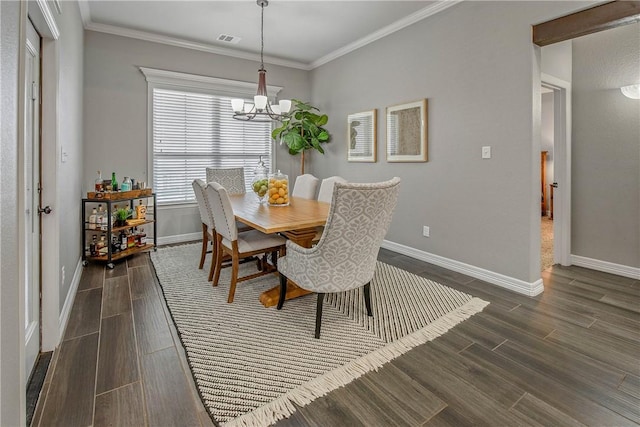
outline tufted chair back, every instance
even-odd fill
[[[236,168],[229,168],[225,169],[213,168],[206,168],[207,183],[216,182],[226,189],[229,194],[241,194],[246,193],[244,170],[243,166]]]

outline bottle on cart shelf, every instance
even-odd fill
[[[132,188],[131,179],[130,181],[129,177],[125,176],[121,186],[121,191],[130,191]]]
[[[92,240],[89,246],[89,252],[90,256],[97,256],[97,235],[94,234],[92,237]]]
[[[97,220],[98,226],[96,227],[103,231],[107,231],[108,229],[109,214],[103,209],[101,204],[99,204],[98,207],[98,216],[99,220]]]
[[[146,219],[146,211],[147,209],[142,200],[139,200],[139,205],[136,206],[136,217],[139,219]]]
[[[118,183],[117,181],[115,172],[112,172],[112,176],[111,181],[112,191],[118,191]]]
[[[143,229],[141,227],[138,235],[138,244],[141,246],[145,246],[147,243],[147,239],[146,234]]]
[[[96,192],[102,192],[103,190],[103,182],[100,169],[97,172],[97,177],[95,181],[95,187],[94,185],[95,191]]]
[[[112,237],[111,248],[112,254],[119,252],[120,252],[120,244],[118,236],[114,235]]]
[[[108,253],[108,249],[105,235],[102,235],[100,238],[99,244],[98,245],[100,248],[98,252],[99,255],[104,255]]]
[[[98,227],[97,222],[97,213],[96,208],[93,208],[90,216],[89,217],[89,224],[88,228],[91,229],[95,229]]]
[[[120,250],[123,251],[127,249],[127,243],[128,243],[126,234],[125,233],[123,229],[120,233],[119,238],[120,236]]]

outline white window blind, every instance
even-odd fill
[[[230,98],[208,94],[157,88],[153,88],[152,105],[153,157],[153,186],[156,193],[158,204],[182,203],[195,201],[191,182],[197,178],[206,180],[206,167],[224,168],[245,167],[245,182],[249,190],[254,169],[261,155],[266,166],[271,170],[272,157],[271,123],[247,123],[233,119],[233,113],[230,103]]]

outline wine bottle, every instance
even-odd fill
[[[112,187],[112,191],[118,191],[118,183],[117,181],[115,172],[112,172],[111,183]]]

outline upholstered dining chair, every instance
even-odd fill
[[[252,230],[239,234],[236,224],[231,203],[226,189],[217,182],[209,182],[205,190],[208,196],[214,219],[216,232],[216,247],[215,274],[213,280],[213,286],[217,286],[219,279],[224,253],[230,255],[232,260],[232,272],[228,300],[228,304],[233,302],[237,283],[272,273],[276,270],[267,264],[259,272],[242,277],[238,277],[239,259],[261,254],[273,253],[274,267],[277,263],[276,255],[284,255],[286,239],[274,234],[266,234],[256,230]]]
[[[320,335],[323,302],[325,293],[340,292],[363,287],[367,315],[371,317],[370,284],[374,274],[378,252],[383,239],[389,227],[396,204],[399,190],[400,178],[396,177],[388,181],[368,184],[352,183],[336,183],[333,190],[333,198],[324,232],[316,247],[304,248],[290,241],[286,242],[286,256],[279,258],[277,267],[280,274],[280,296],[277,308],[283,308],[288,278],[304,289],[317,292],[315,337],[319,339]]]
[[[333,188],[336,182],[344,183],[347,182],[345,179],[339,176],[331,176],[333,177],[326,178],[321,181],[320,186],[318,193],[317,200],[322,202],[331,203],[333,194]]]
[[[228,194],[242,194],[246,193],[244,171],[244,167],[232,168],[214,168],[208,167],[206,170],[207,183],[216,182],[223,186],[227,190]]]
[[[212,216],[204,190],[207,184],[200,179],[197,179],[192,182],[192,185],[196,199],[202,224],[202,247],[199,265],[199,269],[203,268],[209,241],[211,242],[215,251],[214,236],[214,225]],[[213,256],[215,259],[215,252]]]
[[[308,199],[316,199],[316,193],[319,181],[320,180],[311,174],[304,174],[297,177],[295,181],[291,196],[294,197],[298,197]]]

